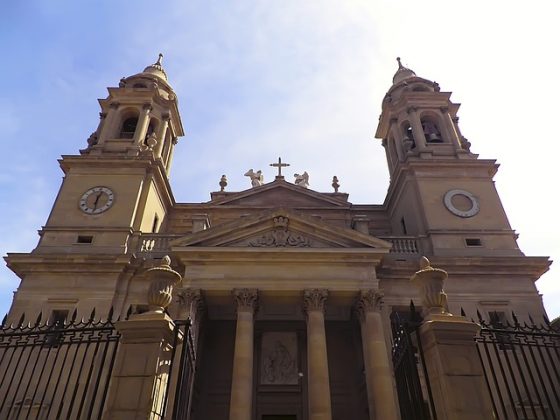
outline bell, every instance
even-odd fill
[[[439,134],[435,133],[430,133],[428,137],[428,141],[431,142],[441,142],[442,140]]]

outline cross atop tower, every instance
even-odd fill
[[[275,179],[279,180],[284,178],[281,173],[281,169],[284,167],[286,167],[290,166],[290,164],[284,163],[282,163],[280,156],[278,159],[278,163],[274,163],[270,164],[270,166],[279,168],[278,169],[278,174]]]

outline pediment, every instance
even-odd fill
[[[322,193],[286,182],[282,180],[276,180],[276,181],[260,186],[236,193],[231,193],[212,201],[212,204],[219,206],[228,205],[236,206],[267,207],[277,208],[279,207],[298,208],[313,207],[334,208],[338,207],[345,208],[351,206],[347,201],[347,194],[337,193]]]
[[[176,239],[171,244],[172,250],[181,247],[240,247],[263,248],[374,248],[387,253],[392,246],[389,242],[367,235],[351,229],[332,226],[314,218],[306,217],[284,209],[278,209],[273,211],[266,211],[254,216],[247,217],[220,225]]]

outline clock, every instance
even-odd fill
[[[99,214],[109,209],[114,204],[114,194],[111,189],[103,186],[99,186],[87,190],[81,197],[79,201],[79,207],[85,214]]]
[[[460,217],[467,218],[475,216],[480,210],[480,206],[478,200],[474,195],[467,191],[459,189],[455,189],[447,192],[444,196],[444,205],[453,214]]]

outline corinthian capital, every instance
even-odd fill
[[[328,289],[305,289],[304,292],[304,298],[303,296],[304,304],[304,309],[306,312],[313,311],[324,311],[325,305],[326,300],[328,295]]]
[[[258,289],[240,288],[242,289],[234,289],[232,293],[238,312],[243,311],[248,311],[253,312],[256,310],[258,299]]]
[[[380,311],[382,307],[383,301],[383,292],[373,289],[369,289],[365,290],[362,290],[356,302],[355,309],[356,313],[361,320],[365,320],[365,313],[372,311]]]
[[[203,312],[204,308],[204,300],[200,289],[186,288],[179,291],[177,295],[180,304],[191,318],[196,318]]]

